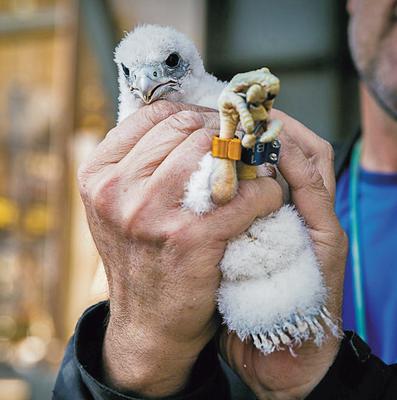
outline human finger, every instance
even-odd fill
[[[281,187],[272,177],[261,177],[253,180],[240,181],[238,191],[235,197],[227,204],[214,210],[212,213],[208,214],[203,217],[203,223],[208,223],[214,233],[222,240],[226,240],[235,237],[247,229],[257,217],[266,216],[280,209],[283,203]]]
[[[130,171],[126,176],[127,179],[137,179],[151,176],[158,167],[167,157],[171,152],[188,138],[195,131],[205,128],[210,128],[214,129],[219,128],[219,121],[218,114],[213,112],[207,113],[201,113],[185,110],[172,115],[152,128],[118,164],[118,169]],[[188,145],[184,147],[189,151]]]
[[[298,121],[284,113],[278,110],[272,110],[272,117],[274,116],[283,122],[283,130],[281,133],[280,138],[283,142],[283,138],[286,134],[294,138],[295,142],[299,145],[306,158],[311,159],[321,175],[324,181],[324,185],[327,189],[331,198],[332,203],[334,202],[336,183],[334,169],[334,154],[332,146],[326,141],[317,135]]]
[[[302,216],[304,217],[306,222],[312,229],[321,230],[329,230],[331,223],[336,225],[337,221],[334,213],[332,199],[325,185],[323,177],[320,173],[312,158],[307,158],[304,153],[295,137],[284,133],[282,141],[283,150],[280,158],[279,167],[280,171],[289,185],[293,202]]]
[[[175,148],[174,148],[153,173],[150,179],[150,184],[162,187],[167,198],[172,198],[175,206],[179,207],[186,188],[187,184],[191,178],[193,173],[199,169],[199,165],[205,156],[211,149],[212,137],[218,133],[219,130],[203,128],[194,132]],[[164,183],[159,186],[159,181]]]
[[[95,173],[107,165],[118,162],[126,156],[145,134],[155,126],[180,111],[187,110],[198,112],[209,112],[211,109],[188,104],[176,103],[165,101],[158,101],[142,108],[123,120],[120,124],[111,130],[97,147],[87,163],[83,167],[88,171]]]

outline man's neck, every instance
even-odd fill
[[[389,173],[397,172],[397,121],[393,120],[376,102],[363,84],[361,84],[361,101],[362,123],[362,129],[363,147],[361,161],[362,167],[369,171]]]

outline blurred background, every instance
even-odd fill
[[[283,86],[275,105],[300,120],[319,134],[334,142],[343,140],[357,129],[358,114],[356,78],[349,57],[346,39],[347,16],[344,1],[321,0],[0,0],[0,400],[51,399],[51,390],[65,345],[81,312],[103,295],[105,289],[96,275],[98,257],[87,227],[75,180],[76,168],[115,123],[117,99],[117,78],[112,52],[123,33],[139,23],[155,23],[172,26],[188,35],[198,46],[208,70],[223,80],[228,80],[236,73],[268,65],[281,80]]]

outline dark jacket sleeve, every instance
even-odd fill
[[[77,325],[75,333],[67,347],[63,362],[60,368],[54,390],[54,399],[61,400],[71,399],[76,400],[139,400],[144,398],[132,393],[121,393],[103,384],[101,367],[102,353],[102,345],[108,317],[108,303],[102,302],[90,308],[85,312]],[[336,359],[324,378],[306,400],[397,400],[397,366],[388,366],[376,357],[372,355],[369,348],[358,336],[351,332],[347,332]],[[162,400],[249,400],[254,399],[253,393],[240,382],[237,377],[224,363],[220,363],[215,345],[211,342],[201,353],[192,373],[191,381],[187,389],[178,395],[169,397]]]
[[[102,347],[108,316],[108,302],[101,302],[87,310],[83,315],[77,325],[74,335],[69,342],[58,374],[53,393],[53,399],[60,400],[138,400],[144,399],[142,397],[133,393],[121,393],[103,384],[101,365],[102,365]],[[182,393],[169,397],[163,400],[196,400],[213,399],[226,400],[230,399],[229,385],[225,375],[221,368],[214,343],[210,342],[200,355],[193,370],[188,388]]]
[[[346,332],[338,354],[333,364],[326,375],[320,383],[307,398],[307,400],[387,400],[397,399],[397,365],[387,365],[378,358],[372,354],[370,349],[366,343],[362,341],[360,337],[352,332]]]

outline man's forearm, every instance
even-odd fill
[[[104,357],[103,355],[106,329],[109,321],[109,311],[108,302],[103,302],[89,308],[84,314],[77,325],[74,337],[69,343],[59,372],[53,394],[53,399],[80,399],[87,398],[88,392],[92,398],[101,399],[139,400],[150,397],[163,397],[159,394],[148,395],[143,394],[149,386],[154,387],[160,384],[158,388],[164,392],[167,386],[172,391],[171,385],[161,383],[159,377],[159,371],[155,369],[156,364],[150,358],[148,362],[144,362],[142,348],[135,348],[132,342],[129,340],[125,352],[129,355],[128,359],[121,358],[117,359],[118,353],[109,354],[118,377],[122,371],[124,376],[135,377],[133,383],[128,385],[126,390],[117,387],[109,376],[110,370],[103,365]],[[212,340],[201,352],[189,374],[188,383],[185,388],[174,393],[177,399],[200,400],[214,398],[218,400],[230,400],[228,383],[219,363],[215,344]],[[175,371],[175,365],[172,361],[174,357],[166,363],[160,362],[161,369]],[[117,347],[122,342],[122,331],[117,331],[114,339]],[[151,348],[154,352],[155,356],[163,350],[160,345],[156,350],[153,345],[160,342],[153,339]],[[129,327],[131,332],[130,338],[133,337],[133,326]],[[169,378],[162,374],[164,379],[170,384]],[[179,359],[184,360],[179,353],[175,352]],[[175,397],[167,395],[167,400]],[[131,363],[136,360],[136,364]]]
[[[183,345],[174,342],[164,337],[156,336],[153,332],[127,327],[121,327],[113,324],[111,319],[106,332],[103,349],[103,374],[106,384],[124,392],[133,392],[142,396],[155,397],[163,397],[179,393],[187,386],[192,369],[197,359],[199,352],[195,353],[193,349],[185,349]]]

